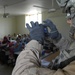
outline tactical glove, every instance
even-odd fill
[[[40,24],[37,22],[34,23],[33,21],[29,22],[31,23],[31,28],[30,25],[27,23],[26,25],[30,33],[30,35],[31,39],[39,41],[39,43],[43,44],[44,38],[44,28],[42,24]]]
[[[47,19],[48,20],[42,21],[44,22],[44,26],[49,27],[50,28],[50,32],[48,34],[50,38],[56,41],[60,39],[61,37],[61,35],[58,31],[56,27],[51,20]]]

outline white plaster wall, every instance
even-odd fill
[[[11,34],[16,33],[16,21],[15,17],[9,18],[2,18],[1,16],[0,21],[0,38],[1,38],[6,35],[10,34],[13,35]]]
[[[17,33],[20,34],[28,34],[29,33],[27,29],[26,27],[25,29],[25,15],[20,15],[22,16],[18,16],[16,17],[17,23]]]
[[[57,28],[62,35],[63,36],[67,38],[68,40],[69,38],[69,31],[70,27],[69,26],[66,22],[66,18],[65,13],[64,15],[61,11],[57,11],[52,13],[44,12],[42,14],[42,21],[46,20],[47,19],[51,19],[57,27]],[[25,34],[23,33],[27,34],[30,32],[26,29],[28,28],[25,28],[25,15],[21,15],[23,16],[18,16],[17,19],[17,33],[20,34]]]

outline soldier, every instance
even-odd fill
[[[27,28],[28,28],[30,32],[30,36],[32,40],[27,44],[25,48],[20,54],[17,59],[16,64],[13,70],[12,75],[75,75],[75,60],[74,62],[75,58],[75,43],[74,39],[75,39],[74,35],[75,31],[75,23],[74,18],[75,20],[74,13],[74,9],[75,1],[73,0],[57,0],[58,5],[62,5],[60,6],[64,7],[66,14],[68,11],[68,9],[70,13],[70,17],[72,21],[72,25],[70,29],[70,36],[73,40],[74,41],[70,42],[63,37],[59,32],[56,27],[53,23],[52,21],[48,20],[44,21],[44,24],[40,25],[42,24],[38,24],[38,22],[31,22],[32,27],[29,26],[29,24],[27,24]],[[42,68],[40,64],[40,55],[43,45],[45,36],[44,33],[44,26],[49,27],[51,30],[49,34],[48,38],[52,39],[55,45],[59,48],[60,52],[59,56],[54,60],[55,62],[54,68],[58,69],[56,70],[52,69]],[[56,61],[57,59],[57,63]]]

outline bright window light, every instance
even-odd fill
[[[32,20],[34,22],[39,21],[37,22],[42,23],[42,14],[31,14],[33,15],[29,15],[25,16],[25,29],[26,27],[26,23],[29,23],[29,25]]]

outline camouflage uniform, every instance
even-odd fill
[[[75,75],[75,61],[72,62],[68,65],[62,69],[55,70],[51,70],[47,68],[42,68],[40,64],[40,53],[42,49],[42,45],[37,42],[38,41],[33,40],[31,41],[27,44],[25,49],[20,53],[17,59],[16,64],[13,70],[12,75]],[[60,46],[58,47],[62,49],[63,47],[65,49],[68,45],[67,46],[68,42],[66,40],[65,41],[63,37],[57,44],[57,46]],[[65,46],[64,44],[65,42]],[[61,46],[62,44],[62,48]]]

